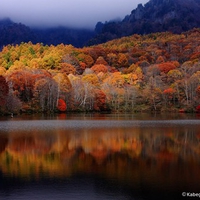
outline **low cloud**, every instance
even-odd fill
[[[8,17],[15,22],[20,22],[29,26],[34,27],[44,27],[65,26],[77,28],[94,28],[94,27],[98,21],[105,22],[114,19],[119,18],[123,19],[126,15],[131,13],[132,10],[136,8],[139,3],[145,4],[148,0],[99,0],[50,0],[1,0],[0,5],[0,19]]]

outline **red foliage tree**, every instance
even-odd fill
[[[33,96],[33,93],[34,77],[35,76],[31,71],[27,70],[16,70],[10,74],[7,78],[8,78],[8,83],[11,83],[13,87],[14,92],[15,92],[20,99],[21,100],[25,102],[26,102],[30,101]]]
[[[97,110],[105,110],[106,108],[106,96],[104,92],[98,89],[96,89],[95,92],[95,98],[94,109]]]
[[[169,104],[170,106],[174,97],[175,91],[173,88],[167,88],[169,89],[166,89],[163,91],[163,95],[165,103],[165,104],[169,106]]]
[[[200,106],[199,104],[196,108],[196,112],[199,113],[200,113]]]
[[[0,76],[0,109],[2,106],[3,108],[6,102],[6,98],[8,94],[9,90],[8,84],[7,83],[4,77],[2,76]]]
[[[163,72],[167,74],[170,70],[172,70],[176,68],[176,65],[174,63],[170,62],[164,62],[166,63],[162,63],[158,65],[158,69],[159,68],[161,72]]]
[[[172,88],[167,88],[169,89],[165,89],[163,92],[164,96],[165,94],[168,99],[172,99],[173,97],[174,92],[175,94],[175,90]]]
[[[58,102],[58,103],[57,107],[59,111],[64,112],[66,111],[67,107],[67,106],[64,100],[63,99],[59,99]]]
[[[199,98],[200,98],[200,87],[199,85],[196,89],[196,93]]]

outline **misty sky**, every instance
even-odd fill
[[[123,19],[126,15],[131,13],[132,10],[136,8],[139,3],[145,4],[149,0],[0,0],[0,19],[8,17],[15,22],[20,22],[29,26],[43,26],[47,27],[56,26],[84,27],[89,28],[94,28],[98,21],[104,22],[118,18]]]

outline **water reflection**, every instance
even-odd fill
[[[90,121],[73,120],[65,121],[66,120],[26,121],[4,121],[0,122],[1,131],[0,138],[0,167],[1,175],[0,179],[3,183],[15,180],[20,181],[20,185],[36,181],[39,186],[44,179],[45,184],[51,180],[76,180],[75,176],[79,176],[78,180],[87,180],[88,189],[87,195],[91,195],[91,191],[93,186],[89,187],[91,182],[95,182],[95,191],[102,193],[102,189],[107,195],[103,199],[117,199],[116,196],[110,197],[117,192],[120,199],[129,199],[138,198],[142,199],[160,198],[181,197],[181,191],[199,192],[200,166],[200,131],[198,121],[170,122],[162,121],[161,125],[153,121],[146,122],[125,120],[120,122],[114,120],[108,121]],[[84,184],[80,188],[80,182],[77,187],[80,189]]]

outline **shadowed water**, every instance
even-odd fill
[[[69,115],[45,116],[24,116],[14,117],[13,119],[5,118],[0,119],[0,199],[6,200],[47,199],[52,199],[56,200],[65,199],[90,200],[97,199],[126,199],[182,199],[182,192],[200,192],[199,182],[200,178],[200,121],[197,116],[183,115],[158,116],[142,115]]]

